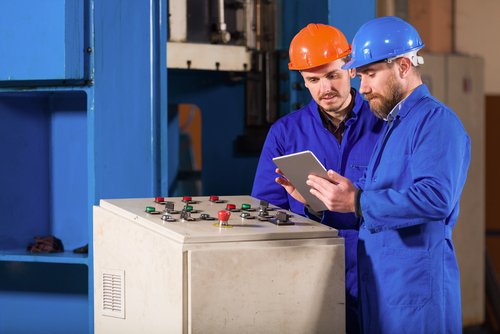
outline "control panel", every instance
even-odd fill
[[[206,333],[230,334],[235,333],[345,333],[345,285],[344,242],[335,229],[249,196],[184,196],[172,198],[146,198],[101,200],[99,206],[94,207],[93,241],[94,259],[94,305],[95,333],[129,333],[148,332],[201,334]]]
[[[182,243],[206,241],[244,241],[270,239],[274,240],[279,239],[322,237],[336,237],[339,233],[334,229],[268,203],[249,196],[205,196],[162,197],[138,199],[119,199],[101,200],[100,206],[116,212]]]
[[[146,206],[145,211],[151,214],[161,214],[161,219],[168,222],[174,222],[178,221],[183,222],[208,221],[219,220],[213,225],[223,228],[229,228],[233,226],[229,223],[230,217],[233,216],[233,223],[241,224],[248,220],[258,219],[260,221],[268,221],[277,225],[294,225],[293,221],[289,219],[292,215],[282,210],[277,210],[273,207],[270,207],[267,201],[260,201],[258,209],[254,207],[249,203],[242,203],[238,206],[232,197],[225,200],[218,197],[220,196],[209,196],[207,207],[206,199],[202,198],[193,199],[191,196],[183,196],[180,204],[176,207],[177,201],[162,197],[155,197],[155,204],[165,205],[160,210],[155,206]],[[218,211],[215,217],[208,211]],[[225,204],[222,206],[218,206],[214,204]],[[274,215],[271,212],[276,211]],[[234,217],[242,218],[240,219]]]

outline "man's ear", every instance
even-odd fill
[[[353,68],[352,68],[347,71],[349,71],[349,75],[351,79],[355,78],[356,74],[356,70]]]
[[[303,77],[304,87],[308,89],[309,89],[308,84],[308,83]]]
[[[299,73],[300,73],[304,83],[304,88],[305,86],[308,90],[309,89],[307,80],[305,78],[302,72],[303,71],[299,71]]]
[[[399,58],[399,71],[398,71],[401,78],[405,78],[411,70],[412,64],[410,59],[406,57],[403,57]]]

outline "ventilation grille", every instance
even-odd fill
[[[124,282],[124,271],[120,270],[106,270],[102,275],[102,315],[125,319]]]

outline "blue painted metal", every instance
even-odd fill
[[[87,254],[75,254],[70,251],[66,251],[61,253],[41,254],[27,254],[25,249],[20,250],[12,250],[0,251],[0,262],[24,262],[51,263],[74,264],[88,264],[88,259]]]
[[[0,262],[0,322],[0,333],[13,333],[17,334],[30,333],[52,333],[56,334],[75,333],[89,333],[87,287],[87,265],[35,263],[9,262]]]
[[[12,87],[1,89],[0,99],[3,137],[1,148],[6,158],[0,168],[2,191],[1,211],[7,212],[0,224],[1,237],[0,248],[0,309],[0,333],[18,333],[38,331],[56,333],[84,333],[93,331],[92,261],[86,255],[74,254],[70,250],[91,241],[91,205],[96,202],[94,188],[94,159],[91,140],[87,140],[87,133],[94,134],[92,123],[87,123],[87,110],[92,115],[94,97],[92,88],[58,87],[20,89],[16,86],[32,86],[61,79],[82,79],[84,71],[92,78],[93,69],[82,68],[83,39],[92,48],[93,39],[90,34],[84,34],[81,27],[89,28],[92,24],[92,3],[71,0],[64,2],[17,2],[12,8],[9,1],[2,1],[0,13],[12,20],[1,20],[0,29],[3,45],[2,68],[12,71],[0,78],[0,85]],[[38,255],[26,253],[26,247],[35,235],[53,234],[61,238],[69,251],[59,254]],[[17,38],[26,34],[35,39],[48,28],[46,47],[56,53],[46,55],[43,50],[34,50],[45,41],[35,41],[25,38],[26,44],[8,45],[11,22],[16,20]],[[59,280],[85,291],[76,293],[63,284],[51,285],[51,282]],[[82,267],[86,268],[75,273],[71,270],[53,270],[62,266]],[[16,18],[24,15],[30,20],[20,27]],[[23,60],[25,56],[36,60],[33,68]],[[93,63],[92,53],[84,60],[90,67]],[[85,4],[85,15],[81,14],[82,3]],[[50,263],[60,263],[57,267]]]
[[[158,108],[166,103],[158,102],[166,96],[156,89],[155,80],[160,62],[154,58],[160,56],[156,48],[160,41],[160,35],[152,32],[157,1],[127,2],[111,0],[95,2],[95,104],[94,123],[95,199],[123,197],[150,197],[158,193],[161,181],[158,177],[157,164],[161,160],[157,142],[158,138],[164,138],[165,134],[160,133],[161,126],[157,123],[161,120],[166,121],[166,111]]]
[[[87,197],[86,201],[87,205],[88,222],[89,222],[87,231],[88,239],[88,283],[87,287],[88,293],[88,313],[89,333],[94,333],[94,311],[93,262],[93,205],[97,202],[95,188],[95,168],[96,162],[94,149],[95,141],[94,139],[95,129],[92,125],[95,121],[95,116],[94,90],[92,86],[87,92],[87,157],[88,161],[87,168],[87,175],[88,179],[87,186]],[[93,53],[91,63],[93,65]],[[94,68],[92,67],[91,71],[93,72]]]
[[[0,66],[0,79],[3,85],[9,82],[17,82],[25,80],[83,80],[85,73],[84,68],[85,57],[84,48],[84,23],[82,19],[84,14],[84,1],[78,0],[53,0],[49,1],[31,0],[1,0],[0,5],[0,53],[2,57],[2,66]]]
[[[51,285],[51,280],[65,279],[80,284],[86,289],[88,284],[88,269],[76,271],[84,276],[76,275],[72,269],[60,271],[63,278],[57,278],[58,272],[52,269],[64,266],[87,267],[88,259],[87,255],[75,254],[70,251],[88,242],[87,177],[87,155],[86,146],[87,118],[87,96],[84,91],[53,89],[49,90],[5,92],[0,93],[0,124],[2,137],[0,148],[6,157],[0,167],[0,181],[2,188],[0,195],[0,208],[5,214],[0,222],[0,301],[0,332],[13,333],[33,332],[34,327],[42,331],[61,333],[70,328],[74,328],[71,332],[86,333],[90,325],[88,317],[89,311],[87,295],[74,294],[62,285],[39,293],[36,283],[42,290]],[[34,241],[33,236],[54,235],[61,239],[67,252],[55,254],[29,254],[26,250],[27,245]],[[67,312],[74,312],[63,318],[58,315]],[[38,312],[25,312],[36,307]]]
[[[155,0],[151,1],[149,26],[150,30],[150,55],[151,59],[149,63],[150,73],[151,78],[150,83],[150,100],[152,111],[150,115],[150,119],[152,148],[152,162],[150,166],[153,179],[153,192],[154,196],[166,196],[168,192],[168,140],[167,99],[165,94],[167,85],[167,75],[166,58],[167,28],[166,24],[168,17],[166,0]]]
[[[0,226],[0,250],[25,249],[35,236],[53,234],[62,240],[66,249],[73,249],[81,246],[88,242],[87,233],[88,220],[86,199],[87,195],[86,121],[86,96],[84,92],[70,91],[60,93],[34,92],[0,93],[0,130],[3,138],[0,142],[0,149],[8,158],[0,166],[0,178],[2,185],[0,196],[0,206],[6,213]]]
[[[295,35],[298,32],[309,23],[321,23],[328,24],[328,1],[316,1],[313,6],[310,2],[302,0],[287,0],[282,2],[282,21],[281,23],[282,27],[281,46],[284,50],[288,51],[289,44]]]
[[[352,40],[359,27],[376,16],[376,0],[361,0],[351,1],[329,0],[329,23],[336,26],[343,31],[349,42],[352,42]],[[359,88],[359,79],[356,77],[351,83],[354,88]]]
[[[167,0],[156,0],[156,5],[155,26],[157,30],[155,37],[157,48],[155,56],[158,61],[154,63],[158,66],[154,72],[158,74],[155,81],[156,94],[156,100],[159,100],[157,115],[159,116],[158,120],[160,125],[158,138],[159,152],[160,156],[159,160],[160,166],[158,174],[160,182],[159,187],[154,195],[163,196],[168,196],[169,190],[171,168],[169,164],[170,154],[169,150],[170,144],[170,130],[168,120],[168,100],[167,69],[166,48],[168,36],[168,11]]]
[[[62,239],[67,250],[72,250],[88,243],[88,226],[89,218],[87,208],[87,180],[87,99],[85,92],[63,92],[49,95],[49,106],[51,113],[50,133],[51,137],[49,161],[51,186],[50,197],[51,227],[52,233]]]
[[[352,1],[328,0],[328,22],[342,30],[349,42],[351,42],[355,34],[361,25],[376,16],[376,0],[360,0]]]
[[[1,135],[0,150],[5,158],[0,165],[0,178],[1,182],[0,203],[3,214],[0,226],[0,246],[1,250],[12,249],[24,249],[35,235],[44,235],[50,233],[50,181],[49,177],[50,169],[48,158],[50,151],[50,114],[47,109],[47,99],[42,96],[35,95],[25,99],[15,94],[0,94],[0,131]],[[25,204],[30,208],[23,213]]]

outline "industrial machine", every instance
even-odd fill
[[[300,216],[291,214],[249,196],[207,197],[191,197],[101,200],[100,205],[94,207],[94,285],[95,333],[341,333],[345,331],[344,244],[336,230]]]
[[[226,79],[211,79],[212,83],[226,81],[244,84],[244,95],[239,108],[243,117],[241,122],[244,127],[243,133],[237,135],[235,142],[235,150],[239,153],[258,155],[269,127],[279,116],[279,103],[287,97],[279,92],[279,84],[287,85],[287,75],[280,82],[279,69],[281,52],[278,47],[279,31],[279,1],[271,0],[218,0],[201,2],[194,0],[173,0],[168,3],[169,17],[167,51],[167,67],[177,74],[171,78],[181,77],[188,71],[197,70],[198,78],[211,75],[206,71],[227,73]],[[286,63],[288,57],[286,51],[281,62]],[[174,90],[171,95],[177,95]]]

